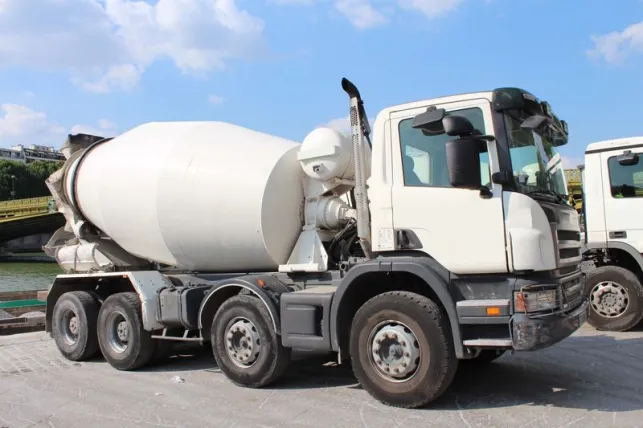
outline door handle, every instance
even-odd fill
[[[624,231],[613,231],[609,232],[609,238],[612,239],[623,239],[627,238],[627,233]]]

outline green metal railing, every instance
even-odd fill
[[[0,301],[0,309],[14,309],[28,307],[45,306],[45,302],[41,301],[37,299],[21,299],[23,300],[4,301]]]

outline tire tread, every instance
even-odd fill
[[[446,316],[438,305],[426,296],[406,291],[390,291],[378,295],[369,300],[357,311],[355,318],[368,311],[374,306],[383,301],[394,301],[398,303],[415,306],[423,310],[436,325],[440,333],[439,340],[445,351],[445,358],[441,361],[440,372],[437,382],[430,385],[429,389],[425,390],[414,399],[404,403],[391,403],[385,399],[381,399],[378,393],[366,383],[360,381],[361,386],[370,394],[384,404],[405,408],[416,408],[425,406],[442,395],[451,384],[457,371],[458,363],[453,345],[450,327]],[[353,355],[353,364],[359,360]],[[351,342],[357,338],[351,337]],[[351,332],[351,336],[355,333]]]
[[[590,292],[593,287],[591,284],[599,277],[605,276],[605,279],[622,276],[626,284],[620,284],[626,288],[630,299],[630,304],[634,303],[638,309],[638,313],[631,319],[625,322],[621,319],[610,320],[605,322],[596,322],[596,318],[592,317],[593,311],[590,306],[590,315],[587,321],[591,326],[600,331],[611,331],[620,332],[630,330],[640,323],[643,318],[643,286],[636,274],[629,270],[619,266],[613,265],[605,265],[593,269],[588,272],[586,278],[588,296],[591,300]],[[600,317],[599,319],[604,320],[597,313],[596,317]]]
[[[90,292],[77,290],[67,292],[61,295],[56,305],[63,299],[67,300],[71,300],[75,307],[77,304],[83,312],[86,323],[87,331],[87,339],[83,349],[78,356],[72,356],[70,352],[65,352],[59,348],[65,357],[73,361],[81,361],[86,360],[94,356],[99,350],[99,346],[96,327],[97,323],[98,314],[100,306],[96,298]],[[56,315],[56,307],[54,307],[54,318]],[[56,323],[54,330],[57,326]]]

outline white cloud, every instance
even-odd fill
[[[65,140],[68,134],[85,133],[96,135],[114,135],[117,130],[114,124],[106,119],[98,119],[97,126],[80,124],[75,125],[68,129],[48,117],[46,113],[33,110],[27,106],[7,103],[0,105],[0,147],[8,147],[18,144],[29,145],[33,144],[60,147]]]
[[[271,3],[273,3],[279,5],[310,5],[314,4],[316,0],[267,0]]]
[[[353,26],[359,29],[368,29],[384,25],[390,21],[383,12],[384,7],[376,7],[372,0],[335,0],[335,8],[346,17]],[[397,7],[410,11],[416,11],[421,13],[430,19],[441,17],[451,12],[463,3],[464,0],[396,0]],[[280,0],[283,1],[299,1],[297,0]]]
[[[601,58],[608,63],[618,63],[625,59],[629,55],[637,53],[643,53],[643,21],[630,25],[622,31],[616,31],[598,36],[591,36],[595,47],[587,52],[590,57]]]
[[[419,11],[429,18],[437,18],[455,10],[464,0],[398,0],[400,7],[407,9],[415,10]]]
[[[0,107],[0,144],[4,147],[16,144],[22,144],[26,145],[33,144],[53,145],[62,142],[66,135],[65,128],[50,120],[45,113],[36,111],[26,106],[14,104],[2,104]]]
[[[347,117],[333,119],[328,122],[322,126],[334,129],[350,136],[351,132],[351,127],[350,120],[349,116],[345,116]]]
[[[79,124],[72,126],[69,133],[72,134],[76,134],[81,133],[98,136],[114,136],[117,132],[116,126],[113,123],[106,119],[99,119],[97,123],[97,127],[90,125],[83,124]]]
[[[51,70],[64,70],[70,73],[73,82],[91,91],[104,92],[114,89],[131,89],[136,85],[145,69],[158,60],[170,59],[183,73],[201,73],[223,68],[229,59],[247,57],[260,52],[263,47],[263,21],[238,8],[234,0],[159,0],[153,4],[144,1],[122,0],[42,0],[38,2],[38,13],[34,13],[31,2],[23,0],[0,0],[0,64],[7,66],[23,66]]]
[[[110,121],[106,119],[100,119],[99,118],[98,123],[99,128],[106,130],[114,129],[116,128],[114,124]]]
[[[212,104],[221,104],[224,102],[224,98],[222,96],[214,95],[215,94],[208,96],[208,102],[210,102]]]
[[[342,117],[333,119],[324,124],[320,125],[320,126],[329,128],[334,129],[343,133],[350,136],[352,132],[351,127],[350,120],[350,116],[345,116],[347,117]],[[372,130],[373,123],[369,119],[369,124]]]
[[[562,157],[561,155],[563,167],[565,169],[577,169],[579,165],[583,165],[584,163],[584,159],[582,156],[578,157],[574,156],[569,156],[563,155]]]
[[[359,29],[366,29],[371,28],[385,24],[388,21],[384,15],[373,7],[369,0],[335,0],[335,8],[347,18],[353,26]]]
[[[106,93],[114,89],[128,90],[136,87],[139,82],[141,75],[145,68],[131,64],[123,64],[118,65],[110,66],[106,69],[102,69],[86,70],[82,72],[82,76],[78,76],[72,77],[72,81],[76,84],[91,92],[102,93]]]

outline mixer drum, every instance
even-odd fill
[[[139,126],[109,141],[99,144],[82,157],[75,174],[67,174],[66,193],[75,192],[76,205],[87,219],[131,254],[180,268],[204,271],[275,271],[279,264],[286,263],[302,228],[303,196],[303,172],[297,160],[299,143],[223,122],[155,122]]]

